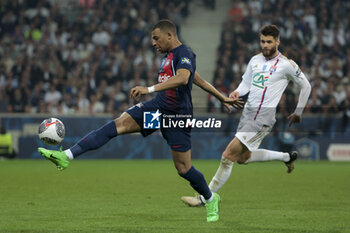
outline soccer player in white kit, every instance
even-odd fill
[[[223,186],[230,176],[234,161],[240,164],[245,164],[255,162],[278,160],[283,161],[287,167],[287,172],[290,173],[294,168],[294,160],[296,160],[298,155],[295,151],[287,153],[262,149],[257,149],[264,138],[271,130],[276,121],[275,116],[277,106],[285,89],[290,80],[300,88],[299,100],[294,113],[288,117],[290,126],[301,121],[301,115],[309,97],[311,91],[311,87],[307,79],[296,63],[284,56],[277,50],[280,43],[280,33],[278,27],[274,25],[269,25],[261,28],[260,33],[260,44],[262,52],[252,57],[243,76],[240,84],[237,89],[230,94],[230,98],[237,99],[241,96],[245,95],[249,92],[248,98],[241,117],[235,137],[228,145],[222,155],[220,166],[211,181],[209,185],[210,190],[215,193]],[[185,196],[180,199],[190,206],[199,206],[204,204],[203,198],[199,196],[191,197]]]

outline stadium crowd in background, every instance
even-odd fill
[[[151,27],[160,19],[166,18],[170,19],[177,25],[179,34],[182,17],[188,16],[188,0],[176,0],[169,3],[159,0],[152,1],[104,0],[99,1],[91,0],[33,0],[29,1],[13,0],[1,0],[0,5],[0,112],[13,112],[69,114],[82,113],[92,114],[105,112],[117,114],[132,105],[128,95],[130,88],[140,84],[150,86],[155,83],[160,60],[155,58],[155,50],[151,45],[149,32]]]
[[[189,0],[175,0],[167,4],[160,0],[149,1],[145,0],[130,1],[124,0],[57,0],[0,0],[0,112],[14,112],[72,114],[81,113],[93,114],[106,112],[117,114],[132,105],[128,95],[130,88],[136,85],[150,85],[156,82],[157,69],[159,62],[151,45],[148,30],[158,19],[169,18],[177,24],[181,38],[180,24],[188,14]],[[350,118],[350,31],[345,29],[350,27],[350,2],[343,0],[305,0],[301,1],[271,0],[234,0],[228,12],[228,16],[223,25],[220,45],[217,51],[217,63],[213,81],[216,88],[227,94],[234,90],[239,82],[250,57],[259,52],[259,43],[255,36],[261,26],[272,23],[277,25],[281,30],[282,45],[280,49],[283,54],[297,62],[314,87],[305,113],[344,113]],[[285,116],[295,105],[297,96],[295,87],[290,85],[281,99],[280,110]],[[208,112],[217,112],[223,109],[220,102],[208,96]],[[215,1],[210,0],[213,4],[210,8],[215,8]]]
[[[271,0],[254,0],[250,1],[234,0],[228,12],[227,19],[223,22],[220,46],[217,51],[217,63],[213,81],[214,86],[227,95],[237,88],[251,56],[260,52],[259,41],[256,34],[263,25],[274,24],[281,29],[281,43],[280,50],[283,54],[297,63],[310,81],[312,86],[312,93],[305,113],[335,113],[344,114],[350,117],[350,33],[350,14],[350,2],[343,0],[332,1],[328,0],[314,0],[292,1],[281,0],[277,1]],[[279,111],[286,116],[294,110],[298,95],[297,90],[291,83],[281,99]],[[220,103],[216,101],[214,97],[209,96],[208,107],[208,112],[217,112],[223,109]]]

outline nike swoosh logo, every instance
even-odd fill
[[[45,127],[49,127],[51,125],[59,123],[60,122],[55,121],[57,122],[46,123],[45,121]]]
[[[183,145],[173,145],[173,148],[178,148],[182,146]]]
[[[50,158],[57,159],[55,156],[52,155],[54,154],[50,154]]]

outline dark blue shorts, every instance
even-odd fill
[[[160,128],[163,137],[167,142],[171,149],[172,150],[181,152],[185,152],[191,149],[191,128]],[[147,101],[133,106],[126,111],[137,123],[141,129],[141,134],[145,137],[158,130],[156,129],[143,129],[144,124],[144,120],[143,118],[144,112],[155,111],[159,110],[163,114],[175,114],[160,108],[157,102],[153,99],[148,101]]]

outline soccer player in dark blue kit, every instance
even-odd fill
[[[146,94],[157,92],[156,97],[151,100],[138,104],[130,108],[118,118],[106,124],[100,128],[89,133],[76,144],[69,149],[62,151],[56,151],[39,148],[38,151],[46,158],[55,163],[59,170],[65,169],[69,164],[70,160],[87,151],[97,149],[113,138],[120,135],[138,132],[145,136],[153,133],[157,129],[143,129],[143,118],[144,112],[155,112],[152,117],[157,118],[161,114],[173,114],[192,115],[193,110],[191,96],[192,83],[194,83],[206,91],[214,95],[225,104],[237,105],[238,101],[225,97],[215,89],[212,85],[200,78],[199,74],[195,72],[196,68],[196,55],[192,52],[190,48],[182,44],[178,39],[175,26],[170,20],[161,20],[152,28],[152,45],[160,52],[166,54],[162,61],[158,76],[158,84],[151,87],[136,86],[130,92],[131,97],[137,99]],[[191,161],[191,147],[190,128],[161,128],[162,135],[170,147],[174,163],[179,175],[190,182],[191,186],[206,199],[207,219],[208,223],[219,219],[219,206],[220,198],[218,194],[211,192],[202,173],[192,166]]]

